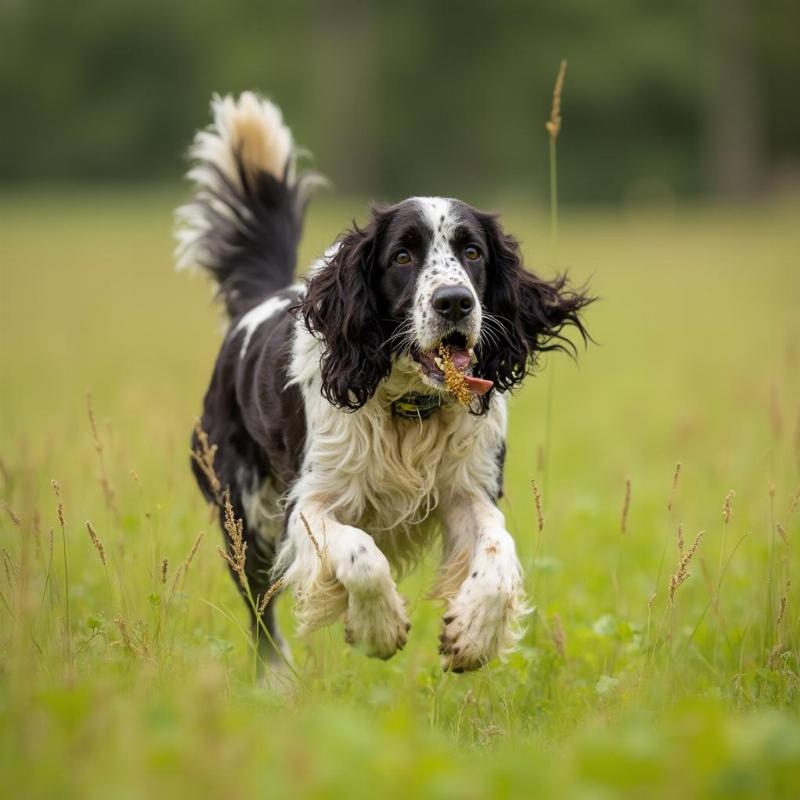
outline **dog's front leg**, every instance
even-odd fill
[[[522,573],[512,537],[506,530],[504,516],[488,497],[456,495],[443,501],[444,557],[436,593],[448,602],[440,638],[444,669],[458,672],[477,669],[493,658],[511,650],[522,634],[521,619],[526,612]]]
[[[392,577],[389,562],[370,536],[360,529],[341,523],[316,503],[299,503],[290,516],[288,534],[293,554],[285,576],[287,583],[294,585],[298,602],[297,608],[301,631],[307,631],[335,621],[344,611],[346,624],[346,641],[364,650],[369,656],[387,659],[405,645],[410,627],[404,602]]]

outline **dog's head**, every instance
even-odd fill
[[[562,335],[563,326],[573,325],[585,339],[587,335],[579,314],[592,298],[569,287],[564,276],[551,281],[541,280],[522,266],[517,241],[503,231],[494,215],[483,213],[457,200],[438,198],[413,198],[391,207],[373,209],[370,221],[363,229],[355,226],[342,237],[321,268],[311,275],[300,311],[307,327],[324,341],[321,369],[323,395],[333,404],[353,410],[363,406],[390,372],[400,358],[413,364],[417,378],[432,390],[445,391],[443,351],[485,411],[492,392],[512,389],[532,370],[538,352],[572,346]]]

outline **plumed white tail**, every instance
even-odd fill
[[[244,92],[238,97],[214,95],[211,102],[213,124],[197,133],[189,150],[192,166],[186,175],[194,186],[194,199],[176,212],[177,268],[200,266],[215,276],[231,316],[241,314],[267,294],[290,284],[293,278],[297,245],[305,207],[312,193],[325,179],[314,173],[296,174],[296,150],[292,136],[277,105],[250,92]]]

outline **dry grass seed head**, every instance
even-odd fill
[[[784,527],[781,523],[776,523],[776,528],[778,533],[784,544],[784,545],[789,546],[789,543],[786,531]]]
[[[780,662],[782,656],[788,651],[783,642],[779,641],[771,650],[768,657],[768,664],[769,668],[776,671],[780,670],[781,665]]]
[[[667,504],[667,510],[671,512],[675,495],[682,466],[681,462],[677,462],[673,476],[670,495],[669,496]]]
[[[631,496],[631,480],[629,476],[625,480],[625,491],[621,519],[621,532],[623,535],[627,533],[627,527]]]
[[[169,595],[170,602],[176,591],[179,581],[185,577],[194,558],[197,552],[201,542],[204,537],[204,533],[200,532],[196,538],[187,556],[183,562],[174,573]]]
[[[87,411],[94,442],[95,449],[98,454],[103,454],[103,445],[100,438],[93,407],[93,401],[91,391],[87,395]]]
[[[204,532],[199,532],[188,555],[181,566],[184,573],[186,573],[194,559],[199,548],[200,544],[204,537]]]
[[[13,575],[17,571],[12,558],[4,546],[0,551],[1,553],[7,580],[9,586],[13,586]]]
[[[106,566],[106,559],[104,547],[102,542],[99,538],[91,522],[87,520],[86,523],[86,527],[91,541],[97,551],[103,565]]]
[[[168,559],[164,558],[161,562],[160,569],[160,580],[162,584],[166,584],[168,571]]]
[[[126,620],[123,617],[119,616],[114,618],[114,622],[117,626],[120,633],[122,645],[131,652],[136,653],[137,649],[134,645],[128,629]]]
[[[552,141],[556,141],[560,132],[562,120],[561,113],[561,101],[567,65],[567,61],[562,59],[558,72],[554,87],[550,118],[545,125],[547,131]]]
[[[214,468],[214,461],[217,450],[217,445],[210,444],[207,433],[203,429],[199,420],[197,420],[195,426],[195,432],[200,450],[191,450],[191,456],[205,476],[214,495],[219,506],[222,505],[222,487]]]
[[[800,487],[799,485],[793,496],[790,503],[789,510],[789,514],[793,513],[796,508],[800,502]]]
[[[688,568],[697,550],[704,531],[699,531],[689,549],[685,551],[679,561],[675,572],[671,577],[669,583],[669,601],[672,605],[676,591],[691,575]]]
[[[235,517],[230,498],[230,492],[227,488],[223,494],[224,516],[224,527],[229,539],[229,546],[226,551],[218,547],[218,552],[236,574],[243,589],[247,590],[248,586],[245,571],[245,565],[247,545],[243,538],[243,521]]]
[[[729,490],[725,498],[722,509],[723,520],[726,525],[729,523],[732,512],[732,502],[736,495],[735,490]]]
[[[62,531],[65,527],[65,520],[63,506],[61,499],[61,488],[59,482],[54,479],[50,481],[57,499],[57,515]]]
[[[778,614],[776,620],[776,627],[779,627],[784,618],[788,600],[787,594],[785,594],[780,597]],[[787,586],[787,593],[788,591],[788,584]]]
[[[258,603],[258,613],[262,614],[266,609],[275,594],[282,590],[285,584],[284,578],[278,578],[268,589]]]
[[[21,527],[21,521],[19,517],[16,513],[7,502],[4,502],[3,505],[6,512],[15,526],[17,527]]]
[[[538,486],[535,480],[532,480],[531,483],[535,504],[537,518],[537,522],[539,533],[542,533],[545,525],[545,518],[543,510],[542,496]]]

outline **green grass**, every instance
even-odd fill
[[[4,568],[0,570],[0,762],[4,796],[79,798],[169,796],[526,797],[799,796],[800,782],[798,538],[800,507],[790,508],[800,482],[800,269],[796,202],[747,209],[700,207],[684,210],[561,212],[558,265],[548,254],[547,214],[532,208],[512,208],[504,220],[522,239],[529,263],[547,274],[567,265],[603,298],[587,315],[597,341],[575,363],[555,356],[544,534],[538,538],[530,480],[545,484],[541,468],[549,378],[532,379],[512,400],[504,511],[521,553],[535,612],[518,654],[473,675],[442,675],[436,653],[440,608],[424,599],[434,560],[401,584],[412,608],[412,633],[406,650],[387,663],[370,661],[344,644],[341,624],[292,644],[305,689],[289,700],[255,687],[243,606],[216,550],[220,535],[189,476],[187,444],[219,343],[219,319],[205,281],[171,270],[171,196],[166,192],[61,193],[0,198],[0,443],[2,496],[22,522],[0,509]],[[318,253],[353,215],[363,218],[361,202],[326,200],[312,207],[302,260]],[[667,585],[678,560],[676,528],[681,523],[688,541],[706,531],[670,610]],[[118,517],[107,505],[86,409],[86,392],[92,392]],[[68,598],[53,479],[61,482],[69,585]],[[192,565],[172,593],[172,579],[200,530],[206,533]],[[108,555],[104,569],[85,530],[91,519]],[[620,526],[627,477],[632,491],[625,536]],[[736,491],[729,525],[723,525],[722,502],[730,489]],[[666,508],[677,461],[683,464],[671,512]],[[293,629],[288,597],[280,609],[285,631]],[[782,622],[776,625],[781,595],[789,598]],[[564,632],[563,652],[555,643],[558,619]],[[169,562],[166,586],[159,579],[163,558]]]

